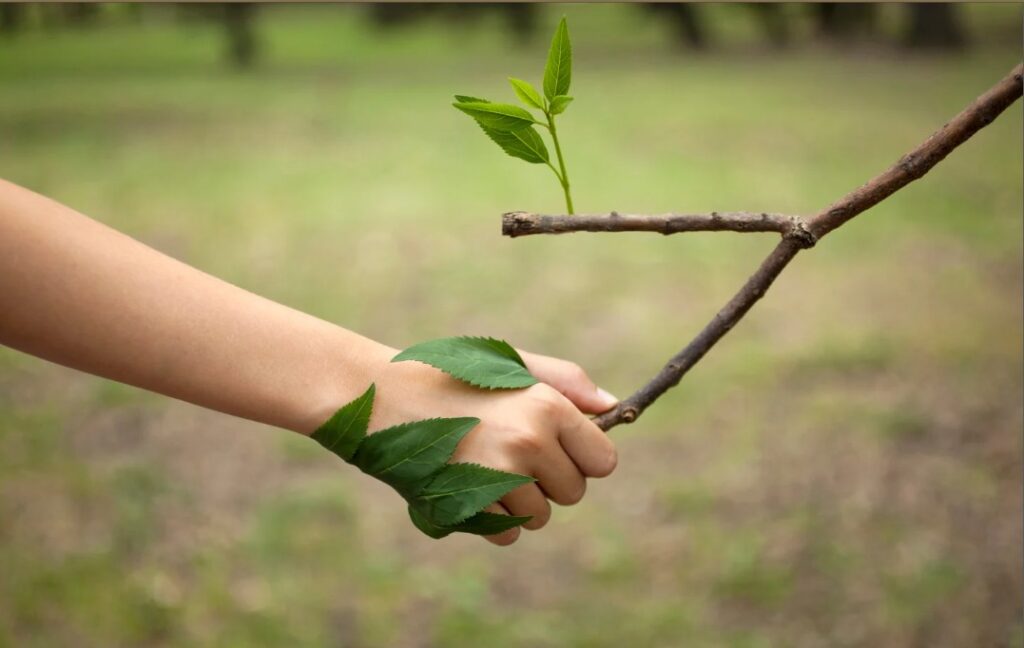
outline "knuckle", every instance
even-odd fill
[[[562,407],[562,396],[557,390],[545,384],[538,384],[531,388],[533,393],[531,394],[534,406],[541,415],[548,416],[558,413]]]
[[[541,453],[545,445],[545,441],[541,434],[533,430],[524,430],[509,436],[509,442],[514,452],[519,455],[528,456],[535,456]]]
[[[500,546],[507,546],[512,544],[518,539],[519,533],[518,529],[512,529],[495,535],[485,536],[485,539],[493,544]]]
[[[568,378],[575,382],[589,382],[589,377],[585,370],[579,365],[575,363],[569,362],[566,369],[566,374]]]
[[[550,513],[546,513],[542,514],[534,514],[533,518],[524,524],[523,527],[529,530],[538,530],[544,527],[550,519]]]
[[[582,478],[579,482],[565,492],[560,494],[561,496],[560,500],[556,500],[558,504],[568,506],[576,504],[582,500],[586,491],[586,481]]]

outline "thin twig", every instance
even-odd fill
[[[1003,79],[971,104],[914,150],[901,158],[892,167],[824,209],[803,223],[809,236],[805,239],[783,231],[783,238],[742,287],[691,342],[670,360],[652,380],[611,410],[593,419],[602,429],[607,430],[621,423],[631,423],[652,403],[681,379],[746,313],[765,293],[775,279],[802,248],[811,246],[814,242],[925,174],[953,150],[991,122],[1024,93],[1022,78],[1024,67],[1018,65]],[[618,229],[598,228],[592,221],[574,228],[558,220],[560,229],[551,231],[623,231]],[[511,215],[507,214],[503,220],[504,231]],[[533,232],[504,232],[510,236]],[[611,223],[612,216],[596,217]],[[547,219],[560,217],[538,217],[540,223]]]
[[[609,214],[551,215],[522,212],[504,213],[502,220],[502,234],[512,237],[540,234],[554,234],[584,231],[589,232],[651,232],[665,235],[683,232],[705,231],[774,232],[786,235],[795,235],[807,238],[809,234],[800,218],[796,216],[761,212],[718,212],[691,214],[679,214],[673,213],[657,215],[622,214],[614,211]]]

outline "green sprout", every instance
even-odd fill
[[[527,81],[510,77],[509,80],[517,97],[528,108],[543,112],[544,121],[537,120],[532,113],[515,105],[499,103],[467,95],[455,95],[455,107],[475,119],[485,133],[509,155],[533,164],[546,164],[556,176],[563,190],[568,214],[574,213],[567,171],[556,128],[555,117],[564,112],[573,98],[567,94],[570,88],[572,55],[566,20],[563,16],[553,37],[544,73],[543,96]],[[558,168],[552,163],[547,148],[533,125],[541,126],[549,131],[555,150]]]

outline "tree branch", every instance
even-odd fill
[[[622,214],[613,211],[609,214],[547,215],[524,212],[509,212],[502,216],[502,234],[512,237],[540,234],[553,234],[583,231],[592,232],[651,232],[665,235],[683,232],[703,231],[774,232],[786,235],[790,234],[806,237],[810,235],[799,217],[775,213],[731,212],[714,212],[703,214],[674,214],[650,215]]]
[[[925,174],[953,150],[991,122],[1022,95],[1024,66],[1018,65],[1006,77],[977,99],[918,147],[898,160],[892,167],[806,220],[769,214],[762,220],[760,214],[735,213],[714,215],[621,216],[616,214],[577,217],[543,216],[513,212],[503,216],[503,233],[509,236],[577,231],[652,231],[666,233],[701,230],[776,231],[784,237],[742,287],[691,342],[672,358],[652,380],[611,410],[593,419],[602,429],[607,430],[621,423],[632,423],[653,402],[673,386],[728,332],[765,293],[775,279],[802,248],[811,246],[822,237]],[[792,229],[784,229],[782,219],[788,220]],[[728,222],[733,226],[719,226]]]

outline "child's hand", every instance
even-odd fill
[[[617,399],[596,387],[583,370],[573,363],[544,356],[520,352],[530,372],[543,382],[525,389],[487,391],[466,385],[432,367],[416,362],[388,363],[376,381],[378,390],[370,428],[376,430],[407,421],[433,417],[475,416],[482,421],[460,443],[453,456],[454,462],[472,462],[509,472],[533,476],[537,481],[514,490],[487,510],[498,513],[534,516],[524,527],[537,530],[546,524],[552,512],[548,499],[568,506],[581,500],[586,488],[585,477],[605,477],[615,468],[617,459],[615,448],[605,433],[585,416],[606,411],[617,403]],[[518,527],[486,539],[496,544],[505,545],[513,543],[521,533]]]

